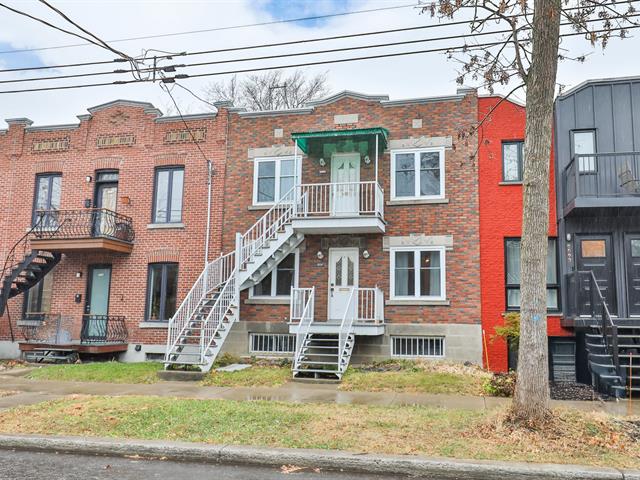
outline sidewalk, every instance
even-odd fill
[[[493,397],[383,392],[356,392],[340,391],[335,384],[288,383],[280,387],[224,387],[202,386],[197,383],[169,381],[164,381],[153,384],[125,384],[30,380],[22,377],[27,372],[23,370],[0,374],[0,390],[16,391],[21,393],[0,398],[0,410],[17,406],[37,403],[75,394],[107,396],[119,396],[134,395],[200,399],[218,399],[242,401],[255,401],[260,400],[302,403],[326,403],[395,406],[419,405],[454,409],[481,410],[496,408],[510,403],[510,399]],[[601,411],[617,415],[640,415],[640,403],[635,402],[630,406],[626,402],[604,402],[552,401],[552,405],[578,409],[584,411]]]

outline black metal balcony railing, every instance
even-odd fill
[[[564,201],[565,205],[580,197],[602,198],[640,196],[640,152],[626,152],[624,153],[604,153],[575,155],[563,171],[564,195]]]
[[[84,315],[82,323],[81,336],[80,340],[82,344],[127,343],[128,333],[124,316],[98,315]]]
[[[104,238],[122,241],[129,243],[133,242],[135,235],[131,218],[108,209],[100,208],[78,210],[47,210],[37,212],[42,220],[38,222],[34,232],[36,238],[72,239],[93,238]]]

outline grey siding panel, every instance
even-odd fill
[[[594,86],[594,110],[597,129],[596,135],[597,147],[597,152],[611,152],[615,151],[614,136],[614,127],[612,106],[611,85],[604,86]]]
[[[634,151],[640,150],[640,83],[631,83],[631,92],[633,132]]]
[[[574,108],[574,95],[557,103],[557,114],[558,122],[555,134],[556,138],[558,165],[558,172],[562,172],[569,160],[570,154],[570,136],[569,132],[574,128],[575,121]]]
[[[576,93],[575,97],[575,115],[574,124],[576,129],[589,129],[594,128],[594,111],[593,92],[593,88],[586,88]]]
[[[631,108],[631,99],[630,84],[622,84],[612,86],[612,101],[613,113],[615,117],[614,142],[616,151],[625,152],[633,150],[633,126]]]

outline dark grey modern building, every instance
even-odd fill
[[[574,327],[576,332],[576,371],[579,381],[607,383],[609,388],[620,381],[619,391],[628,388],[628,380],[623,372],[636,354],[636,365],[640,364],[640,305],[640,77],[586,81],[558,97],[555,106],[555,160],[560,270],[562,282],[564,321],[566,326]],[[640,377],[635,381],[640,386]]]

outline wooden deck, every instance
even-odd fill
[[[57,344],[37,342],[19,342],[19,348],[21,352],[26,352],[40,350],[54,350],[93,354],[102,354],[127,351],[128,343],[101,343],[83,344],[79,343]]]

